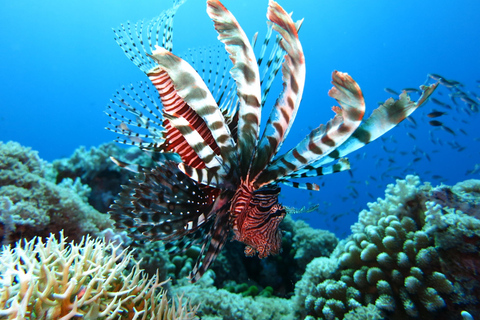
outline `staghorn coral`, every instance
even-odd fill
[[[385,199],[380,199],[375,203],[369,203],[369,211],[365,210],[360,213],[358,222],[352,226],[353,235],[339,244],[330,258],[315,259],[308,266],[303,278],[296,285],[294,301],[299,310],[298,315],[310,319],[343,319],[359,308],[374,304],[377,313],[389,319],[446,319],[459,318],[462,311],[478,314],[478,298],[480,291],[480,278],[475,271],[480,267],[480,221],[472,215],[468,215],[447,205],[466,208],[465,203],[478,203],[477,188],[470,188],[441,186],[434,189],[428,184],[421,186],[418,177],[409,176],[404,180],[397,180],[397,185],[388,185]],[[442,198],[442,205],[430,200]],[[467,193],[459,197],[458,190]]]
[[[4,244],[12,243],[23,238],[31,239],[35,236],[45,237],[52,233],[58,233],[61,229],[72,239],[78,240],[85,234],[99,235],[101,230],[114,226],[108,215],[100,213],[84,202],[90,190],[78,180],[65,180],[60,185],[55,184],[55,171],[51,165],[39,158],[38,153],[15,142],[0,143],[0,241]]]
[[[52,234],[44,243],[40,237],[17,244],[13,249],[9,246],[5,247],[0,256],[0,318],[5,319],[72,319],[80,317],[87,319],[192,319],[196,310],[189,305],[182,305],[182,298],[178,298],[176,304],[169,305],[165,292],[160,288],[165,282],[160,283],[157,276],[148,278],[139,267],[139,262],[129,273],[126,269],[133,257],[126,249],[120,250],[111,243],[107,244],[102,240],[93,240],[89,237],[84,237],[79,244],[67,243],[62,233],[58,241]]]

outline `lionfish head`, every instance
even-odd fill
[[[286,214],[286,211],[282,205],[278,203],[278,196],[280,188],[274,188],[262,189],[252,192],[240,187],[232,201],[231,213],[233,222],[234,239],[242,242],[246,245],[244,253],[248,256],[253,256],[257,254],[259,258],[263,258],[280,253],[281,245],[281,231],[279,226]]]

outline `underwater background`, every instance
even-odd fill
[[[0,53],[1,76],[0,81],[0,138],[4,141],[13,140],[39,151],[42,158],[48,161],[69,156],[81,145],[89,147],[113,140],[117,136],[105,130],[108,118],[103,112],[113,93],[123,85],[146,79],[142,72],[133,67],[113,39],[112,28],[124,22],[152,18],[171,5],[170,0],[156,1],[100,1],[26,1],[2,2],[0,14],[3,48]],[[333,116],[330,108],[335,103],[327,94],[332,70],[347,72],[360,84],[367,104],[367,114],[391,95],[383,88],[391,88],[400,93],[403,88],[416,87],[424,83],[430,72],[464,83],[463,90],[479,93],[480,48],[478,15],[480,4],[471,0],[458,3],[447,1],[282,1],[281,5],[296,16],[305,18],[300,35],[306,58],[307,70],[306,86],[300,110],[283,150],[288,150],[313,129]],[[383,193],[385,185],[408,173],[416,173],[426,181],[452,183],[465,179],[480,161],[478,115],[465,113],[465,106],[454,106],[445,87],[439,89],[435,95],[440,100],[453,106],[454,110],[446,110],[431,101],[413,114],[416,126],[406,121],[377,141],[349,156],[353,170],[315,179],[323,186],[320,192],[307,192],[284,187],[282,201],[288,205],[300,206],[319,203],[319,211],[300,216],[315,227],[330,229],[344,237],[360,209]],[[190,48],[218,45],[217,36],[207,15],[203,1],[190,1],[180,8],[174,22],[174,52],[180,54]],[[267,1],[225,1],[225,5],[233,12],[250,38],[257,30],[261,36],[266,32],[265,18]],[[429,124],[426,115],[435,108],[448,113],[438,119],[454,131],[455,135]]]
[[[441,84],[429,101],[398,126],[374,142],[349,155],[352,170],[311,179],[322,187],[319,192],[294,189],[283,185],[280,200],[282,204],[298,208],[319,205],[316,211],[294,215],[293,220],[304,220],[313,228],[329,230],[342,240],[351,233],[350,226],[358,221],[358,213],[384,194],[386,186],[409,175],[417,175],[423,183],[452,185],[468,179],[480,179],[480,143],[479,112],[480,98],[480,24],[478,19],[480,2],[471,0],[459,1],[302,1],[278,1],[288,12],[293,11],[294,19],[306,18],[299,33],[306,59],[307,73],[304,95],[294,125],[279,154],[291,149],[314,128],[334,117],[331,108],[336,102],[326,94],[331,87],[331,73],[335,70],[349,73],[360,86],[365,98],[367,115],[382,102],[407,88],[417,88],[423,84],[436,82],[434,73],[453,83],[458,81],[454,88]],[[0,3],[0,24],[2,47],[0,55],[0,141],[14,141],[38,151],[41,158],[50,162],[71,156],[79,146],[95,147],[115,139],[117,135],[105,130],[109,120],[104,111],[113,93],[122,86],[146,79],[144,74],[129,61],[113,39],[112,28],[126,22],[152,18],[171,6],[171,0],[145,1],[33,1],[19,0]],[[173,52],[180,55],[190,48],[201,48],[219,45],[212,22],[206,14],[204,1],[190,0],[178,9],[174,22]],[[258,30],[261,39],[267,29],[265,15],[268,1],[242,1],[224,0],[224,4],[235,16],[250,38]],[[281,80],[277,79],[270,96],[275,98],[281,90]],[[454,89],[460,89],[468,99],[462,101]],[[412,99],[418,99],[418,94],[411,92]],[[432,118],[437,111],[444,114]]]
[[[109,119],[103,112],[113,93],[123,85],[146,79],[144,74],[131,65],[113,39],[112,28],[124,22],[152,18],[171,5],[170,1],[48,1],[42,2],[26,1],[2,2],[0,14],[3,48],[0,53],[1,76],[0,81],[0,140],[13,140],[39,151],[42,158],[48,161],[69,156],[81,145],[89,147],[113,140],[116,136],[104,129]],[[368,113],[393,94],[383,91],[389,87],[400,93],[403,88],[412,87],[417,88],[426,81],[427,74],[436,73],[464,84],[463,90],[479,94],[480,48],[478,15],[480,3],[470,0],[457,3],[449,1],[282,1],[281,5],[296,16],[306,18],[299,34],[306,57],[307,75],[304,96],[293,128],[283,147],[287,151],[315,127],[331,119],[334,102],[328,95],[332,70],[348,72],[359,84],[364,94]],[[440,88],[435,94],[436,98],[454,107],[449,110],[430,102],[413,114],[416,126],[406,120],[380,140],[348,156],[353,170],[315,179],[323,186],[320,192],[309,192],[283,187],[283,204],[295,206],[320,204],[318,211],[300,216],[315,227],[330,229],[344,238],[360,209],[383,193],[385,185],[407,174],[418,174],[425,181],[452,183],[479,175],[479,171],[468,174],[480,161],[480,132],[476,124],[479,120],[478,113],[466,114],[463,101],[456,107],[449,97],[447,88]],[[194,0],[180,8],[174,22],[174,52],[180,54],[192,48],[218,45],[217,35],[205,11],[205,2]],[[225,5],[232,11],[250,38],[257,30],[261,37],[266,31],[265,17],[267,1],[225,1]],[[434,109],[446,111],[446,115],[437,119],[453,130],[456,135],[428,124],[430,119],[424,116]]]

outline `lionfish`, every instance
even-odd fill
[[[364,99],[359,86],[347,73],[334,71],[332,75],[333,88],[327,93],[341,105],[332,108],[335,114],[331,120],[315,129],[286,154],[277,154],[289,132],[300,104],[305,83],[305,59],[298,33],[303,20],[294,22],[289,14],[275,1],[270,0],[267,11],[268,29],[257,60],[254,53],[257,35],[250,41],[233,15],[217,0],[207,0],[207,12],[231,61],[231,70],[215,49],[205,49],[199,63],[191,50],[188,56],[192,63],[172,53],[173,18],[182,1],[177,0],[171,8],[152,20],[123,25],[115,33],[117,42],[131,61],[147,75],[149,80],[116,92],[106,112],[113,120],[107,129],[126,136],[115,141],[137,146],[157,161],[154,169],[126,163],[111,157],[115,163],[138,174],[122,191],[110,210],[118,228],[127,229],[134,240],[161,240],[174,245],[178,250],[201,244],[201,253],[190,275],[191,282],[195,282],[205,273],[225,244],[229,234],[233,233],[233,239],[245,244],[245,255],[263,258],[281,251],[281,221],[290,210],[279,203],[279,184],[318,191],[318,184],[291,181],[296,178],[313,177],[347,170],[351,167],[345,156],[374,140],[397,125],[427,100],[438,84],[421,87],[423,93],[416,103],[404,91],[397,100],[390,98],[362,122],[365,111]],[[262,134],[260,135],[261,113],[274,79],[281,68],[283,88],[272,109]],[[203,55],[217,56],[216,60],[205,63]],[[276,34],[276,41],[269,42],[274,30]],[[268,47],[271,56],[264,60]],[[192,64],[201,66],[198,73]]]

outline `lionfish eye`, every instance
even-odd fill
[[[278,209],[274,211],[270,214],[270,217],[277,217],[285,214],[286,212],[286,210],[284,209]]]

